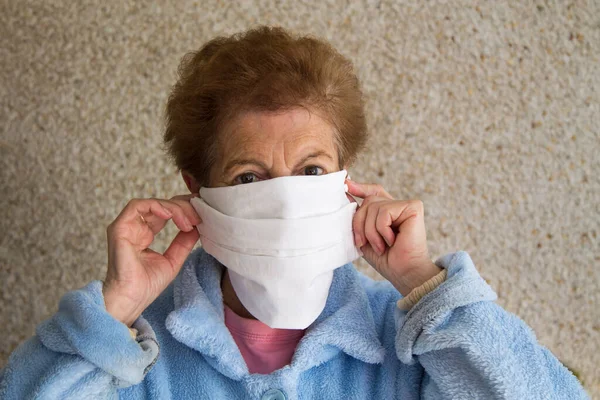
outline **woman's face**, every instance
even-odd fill
[[[248,112],[240,115],[230,123],[221,136],[219,147],[219,156],[211,172],[210,187],[227,186],[254,182],[283,176],[298,175],[320,175],[338,171],[340,169],[334,135],[334,128],[314,112],[310,113],[305,109],[298,108],[278,113],[266,112]]]

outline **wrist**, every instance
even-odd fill
[[[137,314],[136,307],[127,304],[123,297],[115,293],[109,288],[103,287],[103,292],[104,302],[106,310],[111,316],[129,327],[134,323],[141,313]]]
[[[396,282],[392,282],[398,291],[405,297],[414,289],[422,285],[429,280],[440,273],[443,269],[439,267],[431,261],[419,267],[412,268],[412,269],[397,279]]]

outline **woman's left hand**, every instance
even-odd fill
[[[358,208],[353,219],[353,228],[356,246],[360,248],[367,262],[396,287],[403,296],[407,296],[412,289],[419,286],[437,274],[442,270],[430,259],[427,246],[423,204],[420,200],[406,201],[395,200],[378,184],[362,184],[347,179],[348,193],[364,200]]]

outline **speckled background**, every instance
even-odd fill
[[[432,257],[461,249],[469,252],[482,274],[499,293],[499,303],[525,320],[536,332],[539,340],[579,374],[591,394],[600,396],[599,248],[600,172],[600,1],[564,1],[429,2],[417,1],[258,1],[254,2],[180,1],[161,6],[132,1],[44,1],[0,0],[0,327],[0,367],[17,344],[34,333],[34,326],[54,312],[61,294],[104,276],[106,260],[105,229],[131,197],[167,197],[184,192],[185,186],[160,150],[165,101],[181,56],[216,35],[233,33],[262,22],[328,38],[339,50],[354,61],[367,97],[371,141],[368,149],[351,171],[354,180],[382,183],[393,195],[403,199],[420,198],[425,202],[429,241]],[[175,232],[171,224],[155,245],[162,250]]]

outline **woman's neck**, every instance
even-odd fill
[[[224,304],[228,306],[234,313],[243,318],[256,319],[243,305],[237,296],[231,282],[227,269],[226,268],[221,281],[221,286]]]

